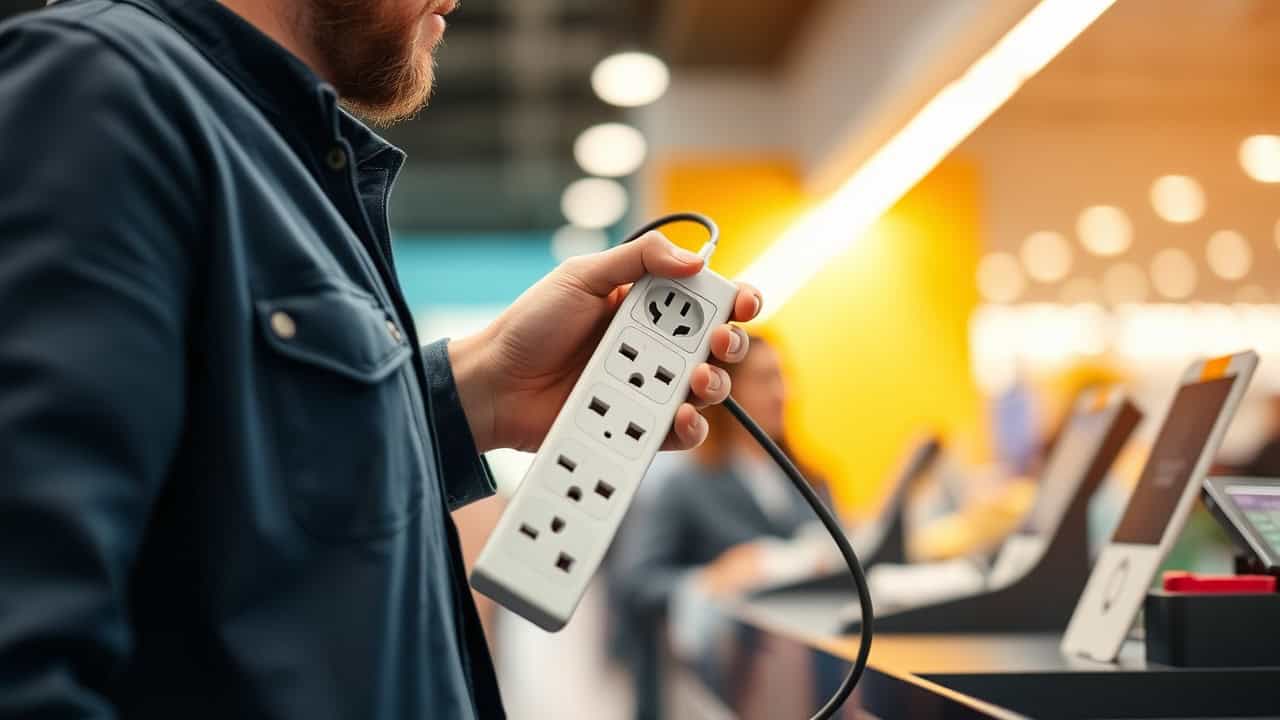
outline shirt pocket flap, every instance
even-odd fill
[[[397,324],[372,298],[339,288],[326,288],[302,294],[259,300],[255,304],[260,324],[269,345],[278,352],[296,361],[330,370],[354,381],[366,383],[380,382],[402,365],[412,354],[404,334]]]

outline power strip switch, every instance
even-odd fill
[[[551,633],[568,623],[611,544],[644,476],[672,426],[677,409],[687,399],[692,371],[708,357],[711,329],[728,321],[738,291],[735,285],[706,268],[692,279],[672,280],[649,276],[634,284],[555,421],[516,494],[479,557],[470,577],[473,588]]]

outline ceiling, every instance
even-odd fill
[[[804,14],[818,0],[794,0],[789,3],[745,3],[740,0],[466,0],[451,20],[445,44],[439,51],[438,88],[430,108],[417,118],[385,132],[388,138],[408,151],[410,158],[392,205],[392,226],[402,234],[553,229],[564,222],[558,206],[562,189],[581,174],[572,157],[572,144],[581,130],[600,122],[622,119],[624,113],[597,100],[589,86],[590,71],[600,59],[621,48],[655,49],[680,67],[770,66],[781,56]],[[0,17],[43,6],[43,0],[0,0]]]

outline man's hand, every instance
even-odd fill
[[[570,259],[522,295],[506,312],[480,334],[450,342],[449,352],[461,400],[480,451],[503,447],[536,451],[631,286],[647,273],[671,279],[696,275],[705,265],[701,258],[675,246],[656,231],[632,242],[601,253]],[[730,393],[730,379],[724,370],[705,363],[696,368],[691,378],[692,402],[681,405],[663,449],[691,449],[707,438],[708,426],[695,407],[722,402]],[[711,351],[722,362],[737,363],[745,357],[748,345],[747,333],[733,325],[712,328]],[[756,289],[741,285],[731,318],[744,323],[759,314],[763,299]]]

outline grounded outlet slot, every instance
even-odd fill
[[[589,409],[603,418],[608,412],[610,408],[609,404],[606,403],[598,398],[593,397],[589,405]]]
[[[691,308],[691,303],[685,302],[679,314],[683,317],[687,316]]]
[[[520,528],[520,532],[531,539],[536,540],[539,534],[537,530],[526,524],[522,524]]]
[[[562,552],[559,555],[556,562],[556,567],[566,573],[570,572],[575,561],[572,557]]]
[[[558,517],[554,517],[551,524],[551,529],[553,533],[560,533],[564,529],[566,524],[564,520]]]
[[[615,488],[609,484],[603,481],[598,481],[594,491],[603,498],[607,500],[611,498],[615,491]]]
[[[664,306],[670,306],[674,300],[675,296],[675,293],[669,291],[664,301]]]
[[[578,463],[563,455],[558,456],[558,465],[566,469],[569,473],[573,473],[576,469]]]
[[[626,434],[634,440],[638,442],[646,432],[645,430],[634,423],[629,423],[626,432]]]
[[[644,379],[642,375],[638,373],[634,373],[628,378],[628,383],[638,388],[642,388],[644,384]]]
[[[686,325],[680,325],[673,331],[673,336],[686,336],[690,334],[692,330],[690,326]]]
[[[675,376],[672,372],[663,367],[659,366],[655,373],[655,378],[664,384],[669,385],[673,382]]]
[[[623,342],[618,352],[623,356],[629,360],[634,362],[638,357],[638,350]]]
[[[576,502],[581,501],[582,497],[582,491],[579,487],[575,486],[571,486],[567,491],[567,497]]]

